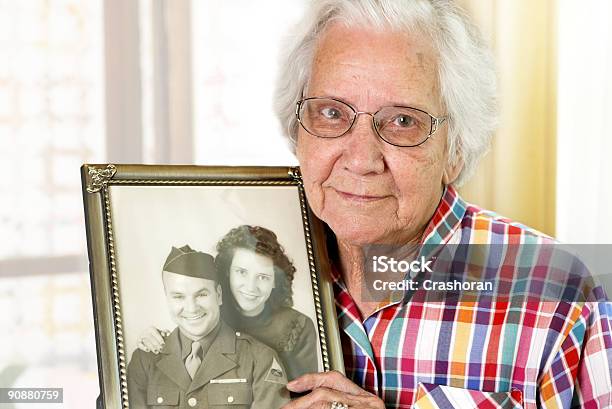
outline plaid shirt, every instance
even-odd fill
[[[567,408],[574,407],[597,408],[612,408],[612,304],[605,302],[544,302],[532,301],[520,303],[498,302],[425,302],[412,299],[406,302],[384,303],[371,315],[364,320],[338,274],[334,272],[334,287],[347,376],[363,388],[379,396],[389,408],[452,408],[456,407],[501,408]],[[525,227],[465,203],[452,187],[448,187],[423,237],[423,245],[507,243],[535,243],[550,239]]]

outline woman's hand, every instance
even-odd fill
[[[138,338],[137,348],[142,350],[146,352],[152,352],[155,354],[159,353],[165,344],[164,338],[170,334],[170,331],[158,329],[152,326],[150,326],[143,331]]]
[[[333,401],[344,405],[351,409],[384,409],[384,402],[375,395],[364,390],[337,371],[322,373],[313,373],[304,375],[295,379],[287,384],[287,389],[293,392],[301,393],[311,391],[308,395],[296,399],[281,408],[284,409],[330,409]]]

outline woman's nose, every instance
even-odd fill
[[[251,292],[255,291],[257,287],[257,276],[254,274],[251,275],[250,274],[246,281],[247,289]]]
[[[344,157],[345,161],[344,165],[346,169],[358,175],[379,174],[383,172],[385,167],[383,154],[382,150],[384,142],[379,137],[374,127],[372,114],[363,112],[359,112],[352,127],[346,136],[344,148]]]

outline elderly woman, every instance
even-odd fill
[[[440,245],[451,243],[536,243],[548,240],[539,233],[464,202],[455,190],[474,170],[489,143],[495,120],[495,78],[489,54],[475,31],[452,2],[439,0],[314,0],[286,55],[277,92],[278,114],[300,162],[306,194],[314,213],[327,224],[333,238],[331,248],[334,282],[347,377],[335,372],[305,375],[287,384],[290,391],[307,393],[284,408],[535,407],[612,407],[611,392],[612,341],[610,337],[609,305],[567,302],[524,304],[424,303],[410,300],[382,303],[369,301],[362,295],[364,246],[373,244],[404,245],[409,243]]]

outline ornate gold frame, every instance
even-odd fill
[[[326,249],[323,224],[312,213],[306,201],[299,168],[285,167],[213,167],[195,166],[86,164],[81,167],[82,189],[83,193],[94,312],[100,393],[97,408],[112,409],[116,408],[129,409],[127,389],[127,364],[124,350],[121,308],[115,254],[113,227],[110,206],[109,185],[208,185],[295,186],[300,202],[317,318],[320,337],[320,346],[325,370],[336,370],[344,372],[343,360]]]

